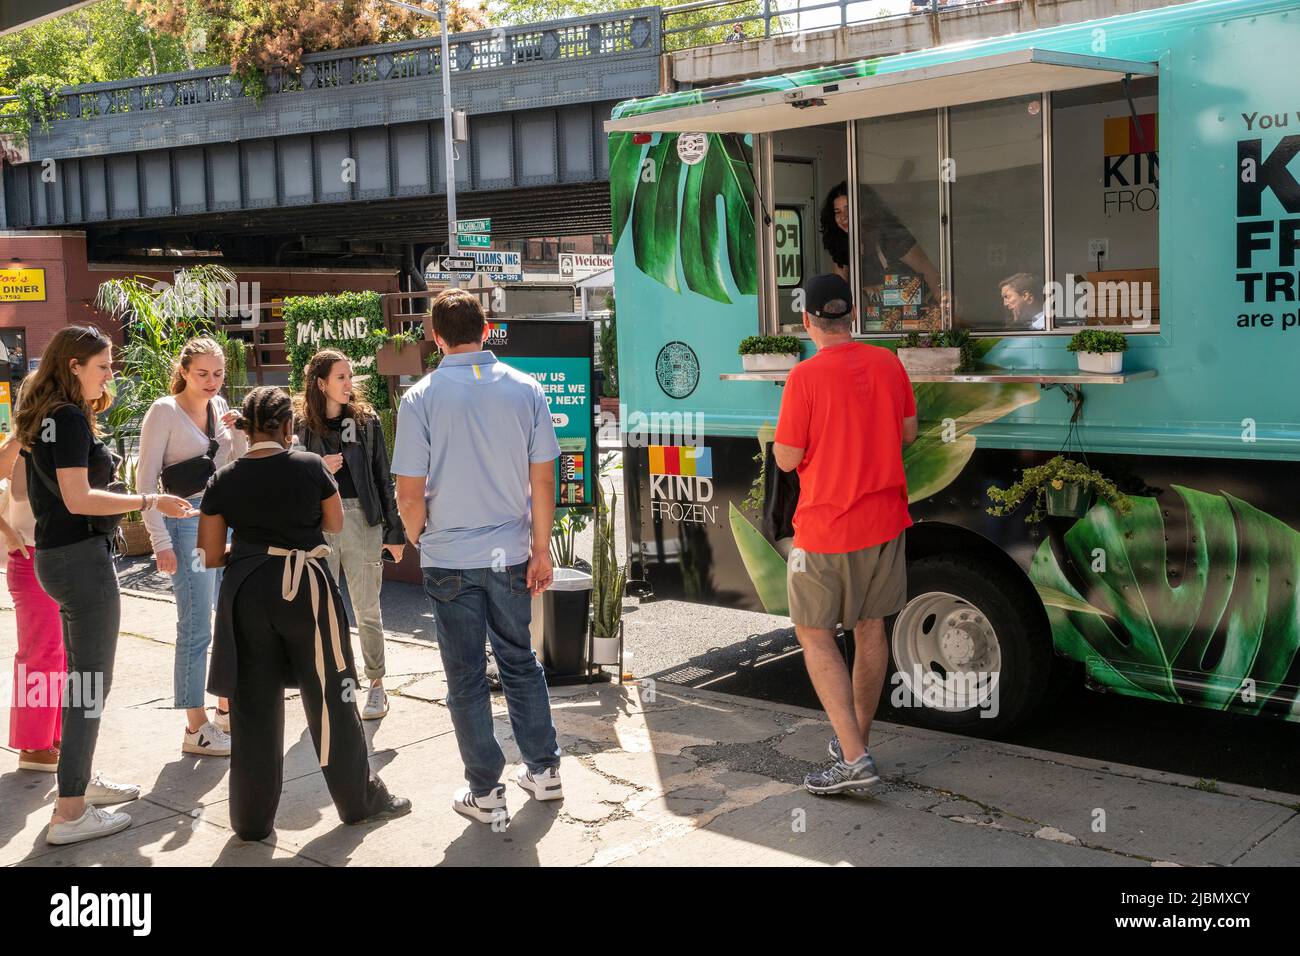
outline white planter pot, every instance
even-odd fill
[[[961,357],[959,348],[912,348],[902,347],[897,350],[897,355],[904,368],[910,373],[954,373],[960,364]]]
[[[793,369],[799,359],[799,355],[794,353],[786,354],[745,354],[741,356],[743,368],[746,372],[769,371],[781,371]]]
[[[590,663],[594,665],[617,665],[619,661],[620,637],[604,638],[592,637],[592,658]]]
[[[1117,373],[1122,371],[1123,353],[1118,352],[1095,353],[1080,351],[1076,353],[1079,371],[1097,373]]]

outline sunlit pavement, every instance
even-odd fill
[[[802,864],[1285,865],[1300,859],[1300,817],[1295,796],[1164,773],[894,725],[879,725],[871,744],[885,781],[865,797],[815,798],[801,788],[803,774],[824,763],[829,726],[813,711],[674,686],[668,682],[555,690],[554,714],[562,748],[563,803],[535,803],[509,783],[511,822],[504,830],[472,823],[452,812],[449,798],[462,781],[436,646],[419,636],[390,639],[387,650],[392,709],[384,721],[368,723],[373,765],[394,792],[413,799],[410,816],[378,825],[342,826],[330,804],[296,700],[287,705],[285,783],[273,838],[246,844],[231,833],[227,807],[227,761],[180,754],[182,717],[170,709],[175,615],[170,600],[132,595],[123,598],[123,632],[95,765],[111,779],[141,785],[143,798],[124,807],[136,824],[117,836],[61,849],[43,842],[54,789],[54,776],[17,770],[14,751],[0,752],[0,863],[7,865],[426,865],[442,863],[507,865]],[[0,609],[0,670],[8,684],[15,652],[13,611]],[[510,761],[519,759],[499,696],[497,732]],[[0,718],[0,739],[7,741],[8,707]]]

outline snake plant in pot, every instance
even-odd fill
[[[618,496],[612,487],[607,494],[602,483],[598,482],[598,500],[594,525],[592,647],[591,664],[596,665],[618,665],[621,659],[622,627],[622,609],[627,573],[626,567],[618,564],[616,549],[615,518]]]

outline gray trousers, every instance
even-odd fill
[[[347,589],[352,615],[360,634],[365,676],[371,680],[381,679],[385,673],[384,635],[380,599],[383,572],[382,565],[383,525],[369,526],[357,499],[343,499],[344,527],[339,534],[325,534],[326,542],[332,550],[328,560],[329,569],[335,580],[341,584],[340,565],[346,578]]]
[[[88,786],[105,701],[111,686],[121,613],[119,588],[108,536],[96,536],[77,543],[59,547],[38,549],[35,554],[35,572],[40,585],[59,606],[67,657],[67,679],[64,686],[61,747],[57,776],[60,797],[83,797]]]

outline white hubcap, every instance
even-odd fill
[[[895,621],[891,644],[899,680],[923,706],[950,712],[966,711],[985,703],[996,690],[1001,668],[1000,646],[996,633],[984,613],[977,607],[961,597],[943,592],[928,592],[911,599]]]

